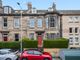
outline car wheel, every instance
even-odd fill
[[[7,58],[6,60],[13,60],[11,58]]]
[[[22,60],[29,60],[26,58],[22,58]]]
[[[44,60],[49,60],[49,58],[44,58]]]

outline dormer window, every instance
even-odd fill
[[[4,13],[7,14],[8,14],[8,7],[4,7]]]
[[[48,11],[53,11],[53,9],[54,8],[50,7],[49,6]]]
[[[36,8],[33,8],[32,11],[32,13],[37,13],[37,12]]]
[[[3,10],[4,8],[4,13],[7,14],[13,13],[12,12],[12,8],[8,6],[4,6]]]

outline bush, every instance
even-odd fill
[[[43,45],[44,43],[43,47],[46,48],[67,48],[68,46],[69,41],[67,39],[63,38],[58,38],[53,40],[52,38],[52,40],[48,39],[49,40],[44,40]]]
[[[8,48],[15,49],[19,49],[20,47],[20,43],[18,42],[0,42],[0,48]]]
[[[56,39],[52,40],[54,39],[50,40],[51,39],[43,40],[43,47],[46,48],[67,48],[68,46],[69,41],[67,39],[63,38],[60,38]],[[17,42],[17,41],[13,42],[0,42],[0,48],[7,48],[16,49],[20,49],[20,41]],[[38,46],[38,41],[36,40],[30,40],[26,39],[28,40],[24,39],[22,41],[23,48],[37,48]]]
[[[23,40],[23,48],[37,48],[37,40]]]

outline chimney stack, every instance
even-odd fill
[[[28,10],[31,10],[32,8],[32,3],[30,2],[28,2],[27,7],[28,5]]]

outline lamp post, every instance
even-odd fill
[[[20,46],[20,50],[22,54],[22,8],[19,2],[17,2],[17,3],[21,10],[20,14],[21,26],[21,37]]]

